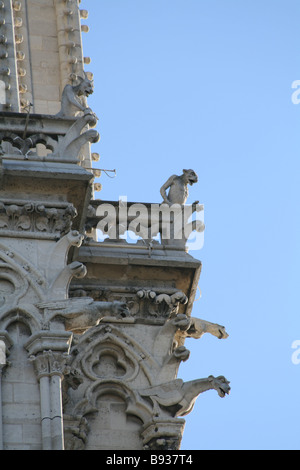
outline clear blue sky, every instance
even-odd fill
[[[95,76],[95,90],[88,103],[99,117],[98,128],[102,139],[92,149],[102,155],[95,167],[118,170],[115,180],[102,175],[103,191],[97,196],[112,201],[126,194],[129,201],[160,202],[159,188],[172,173],[180,174],[183,168],[192,168],[199,174],[199,183],[191,188],[189,202],[197,200],[204,204],[206,229],[203,250],[190,252],[204,264],[199,285],[203,296],[194,303],[193,316],[225,325],[230,337],[223,341],[207,335],[200,340],[188,339],[186,345],[191,351],[190,359],[180,366],[179,377],[188,380],[215,375],[225,375],[231,382],[231,395],[222,399],[213,390],[200,395],[193,411],[187,418],[181,449],[300,449],[300,366],[292,363],[292,341],[300,340],[299,277],[300,253],[299,188],[300,163],[300,106],[292,103],[292,82],[300,79],[300,4],[297,0],[83,0],[80,6],[89,10],[89,33],[84,36],[84,52],[93,62],[85,68]]]

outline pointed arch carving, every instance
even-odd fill
[[[18,253],[9,249],[6,245],[0,242],[0,329],[6,330],[13,321],[19,320],[28,326],[31,332],[39,331],[43,326],[43,316],[35,305],[43,299],[47,283],[45,279],[41,274],[28,260],[24,258]]]
[[[19,301],[26,293],[28,289],[29,285],[27,279],[22,277],[19,272],[18,274],[13,267],[6,264],[0,262],[0,313],[8,304],[13,308],[17,306]]]
[[[11,250],[1,242],[0,244],[0,279],[8,270],[14,273],[14,275],[19,277],[22,281],[23,286],[23,290],[18,293],[18,301],[23,298],[30,287],[32,288],[39,302],[43,299],[48,286],[47,280],[45,278],[28,259],[26,259],[19,254]]]
[[[41,327],[40,317],[38,309],[37,309],[30,305],[31,308],[29,309],[17,307],[10,308],[6,311],[1,313],[0,324],[0,330],[7,331],[12,324],[17,322],[22,323],[30,330],[31,334],[36,333],[34,332],[40,331]]]
[[[122,399],[126,405],[126,414],[139,418],[143,424],[147,424],[152,418],[153,413],[151,409],[131,387],[126,383],[120,380],[114,379],[108,380],[99,380],[92,384],[87,390],[84,399],[77,403],[74,409],[74,415],[79,416],[86,417],[91,414],[97,413],[100,407],[101,397],[108,395],[114,395]]]
[[[138,374],[143,375],[144,381],[150,384],[154,383],[155,377],[158,373],[160,369],[160,364],[134,339],[126,334],[119,328],[112,325],[104,324],[100,327],[93,328],[86,333],[72,350],[73,356],[72,367],[79,370],[90,380],[95,381],[101,378],[105,379],[105,373],[101,373],[100,368],[101,358],[106,355],[115,359],[115,365],[123,368],[122,380],[128,382],[133,382]]]

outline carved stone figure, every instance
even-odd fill
[[[161,234],[162,244],[175,246],[179,249],[185,249],[188,238],[193,231],[203,232],[205,228],[204,223],[200,220],[188,221],[194,212],[201,212],[205,207],[197,201],[190,205],[184,207],[184,212],[182,209],[186,202],[188,197],[188,186],[198,182],[198,177],[194,170],[190,169],[184,169],[182,175],[172,175],[160,189],[160,193],[163,198],[163,203],[161,204],[162,214],[162,221]],[[170,206],[173,210],[173,214],[169,214]],[[165,229],[169,226],[169,230]]]
[[[94,82],[88,78],[88,76],[84,71],[84,78],[78,76],[79,84],[74,86],[74,85],[67,84],[64,89],[62,95],[61,104],[61,108],[60,112],[55,116],[57,117],[66,118],[75,117],[78,113],[86,111],[86,107],[81,101],[81,97],[87,97],[94,92]]]
[[[161,195],[163,198],[164,202],[170,205],[175,204],[179,204],[183,205],[186,201],[188,196],[188,185],[192,185],[198,182],[198,177],[196,173],[191,169],[183,169],[183,173],[181,176],[173,175],[164,183],[160,190]],[[169,189],[168,194],[165,192]],[[194,202],[198,204],[198,201]]]
[[[176,335],[182,338],[190,337],[191,338],[200,339],[206,332],[220,339],[225,339],[229,336],[225,329],[225,327],[220,325],[196,318],[188,316],[184,314],[177,314],[175,317],[166,322],[160,330],[155,339],[153,353],[156,354],[156,351],[164,350],[165,345],[168,343],[170,344],[169,348],[171,348],[174,343]]]
[[[164,384],[147,388],[139,391],[140,395],[144,397],[149,397],[153,403],[154,408],[154,412],[158,417],[161,413],[161,409],[164,409],[174,417],[184,416],[191,412],[199,394],[211,389],[215,389],[220,397],[223,397],[230,392],[230,388],[229,383],[225,377],[221,376],[215,378],[214,376],[209,376],[208,378],[189,381],[184,383],[182,379],[177,379]]]
[[[104,317],[109,317],[124,318],[130,314],[125,303],[116,301],[112,302],[97,302],[90,298],[81,298],[79,299],[70,299],[61,302],[57,302],[56,309],[56,313],[52,316],[61,317],[64,321],[66,330],[77,333],[81,333],[94,326],[97,326]]]
[[[186,333],[186,337],[191,337],[197,339],[201,338],[205,333],[209,333],[216,337],[220,339],[225,339],[229,336],[225,329],[225,327],[218,324],[212,323],[207,321],[192,317],[190,325]]]

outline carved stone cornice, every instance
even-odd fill
[[[151,288],[136,288],[128,289],[118,288],[114,286],[108,287],[85,285],[84,282],[81,286],[77,284],[72,286],[69,293],[70,297],[91,297],[95,300],[116,301],[125,301],[132,317],[138,319],[157,320],[163,322],[173,314],[177,314],[181,305],[186,305],[188,301],[188,297],[184,293],[173,288],[169,289],[159,288],[155,287]]]
[[[76,217],[77,213],[76,209],[72,204],[64,203],[46,203],[42,201],[38,202],[34,202],[7,200],[0,201],[0,236],[19,236],[29,238],[59,238],[70,231],[72,224],[72,220]]]
[[[43,144],[48,151],[42,160],[49,162],[53,161],[61,163],[78,163],[81,157],[81,148],[87,143],[94,143],[98,141],[100,136],[96,130],[88,128],[96,125],[97,120],[94,114],[87,111],[84,115],[76,118],[60,118],[53,116],[34,114],[30,115],[18,113],[3,113],[3,119],[0,120],[0,159],[5,158],[21,160],[41,160],[41,158],[38,154],[37,144]]]
[[[153,290],[145,289],[137,291],[136,295],[138,298],[144,301],[144,308],[148,311],[150,315],[166,318],[168,318],[173,314],[177,314],[180,304],[186,304],[188,300],[187,296],[181,291],[177,291],[172,294],[168,293],[158,293]]]

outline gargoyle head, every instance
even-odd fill
[[[213,387],[218,393],[219,396],[223,398],[227,394],[229,394],[231,389],[229,385],[230,383],[224,376],[220,376],[216,377],[210,376],[209,379],[211,380]]]
[[[77,88],[78,88],[78,96],[82,96],[83,95],[87,97],[93,93],[94,91],[94,81],[89,79],[89,78],[86,72],[84,72],[84,78],[80,77],[79,78],[80,82]]]
[[[190,169],[183,169],[183,173],[184,177],[186,183],[190,184],[192,186],[193,184],[198,182],[198,176],[195,172],[194,170]]]
[[[126,302],[114,301],[112,304],[112,309],[114,314],[119,318],[125,318],[129,316],[130,316],[130,312],[126,304]]]

